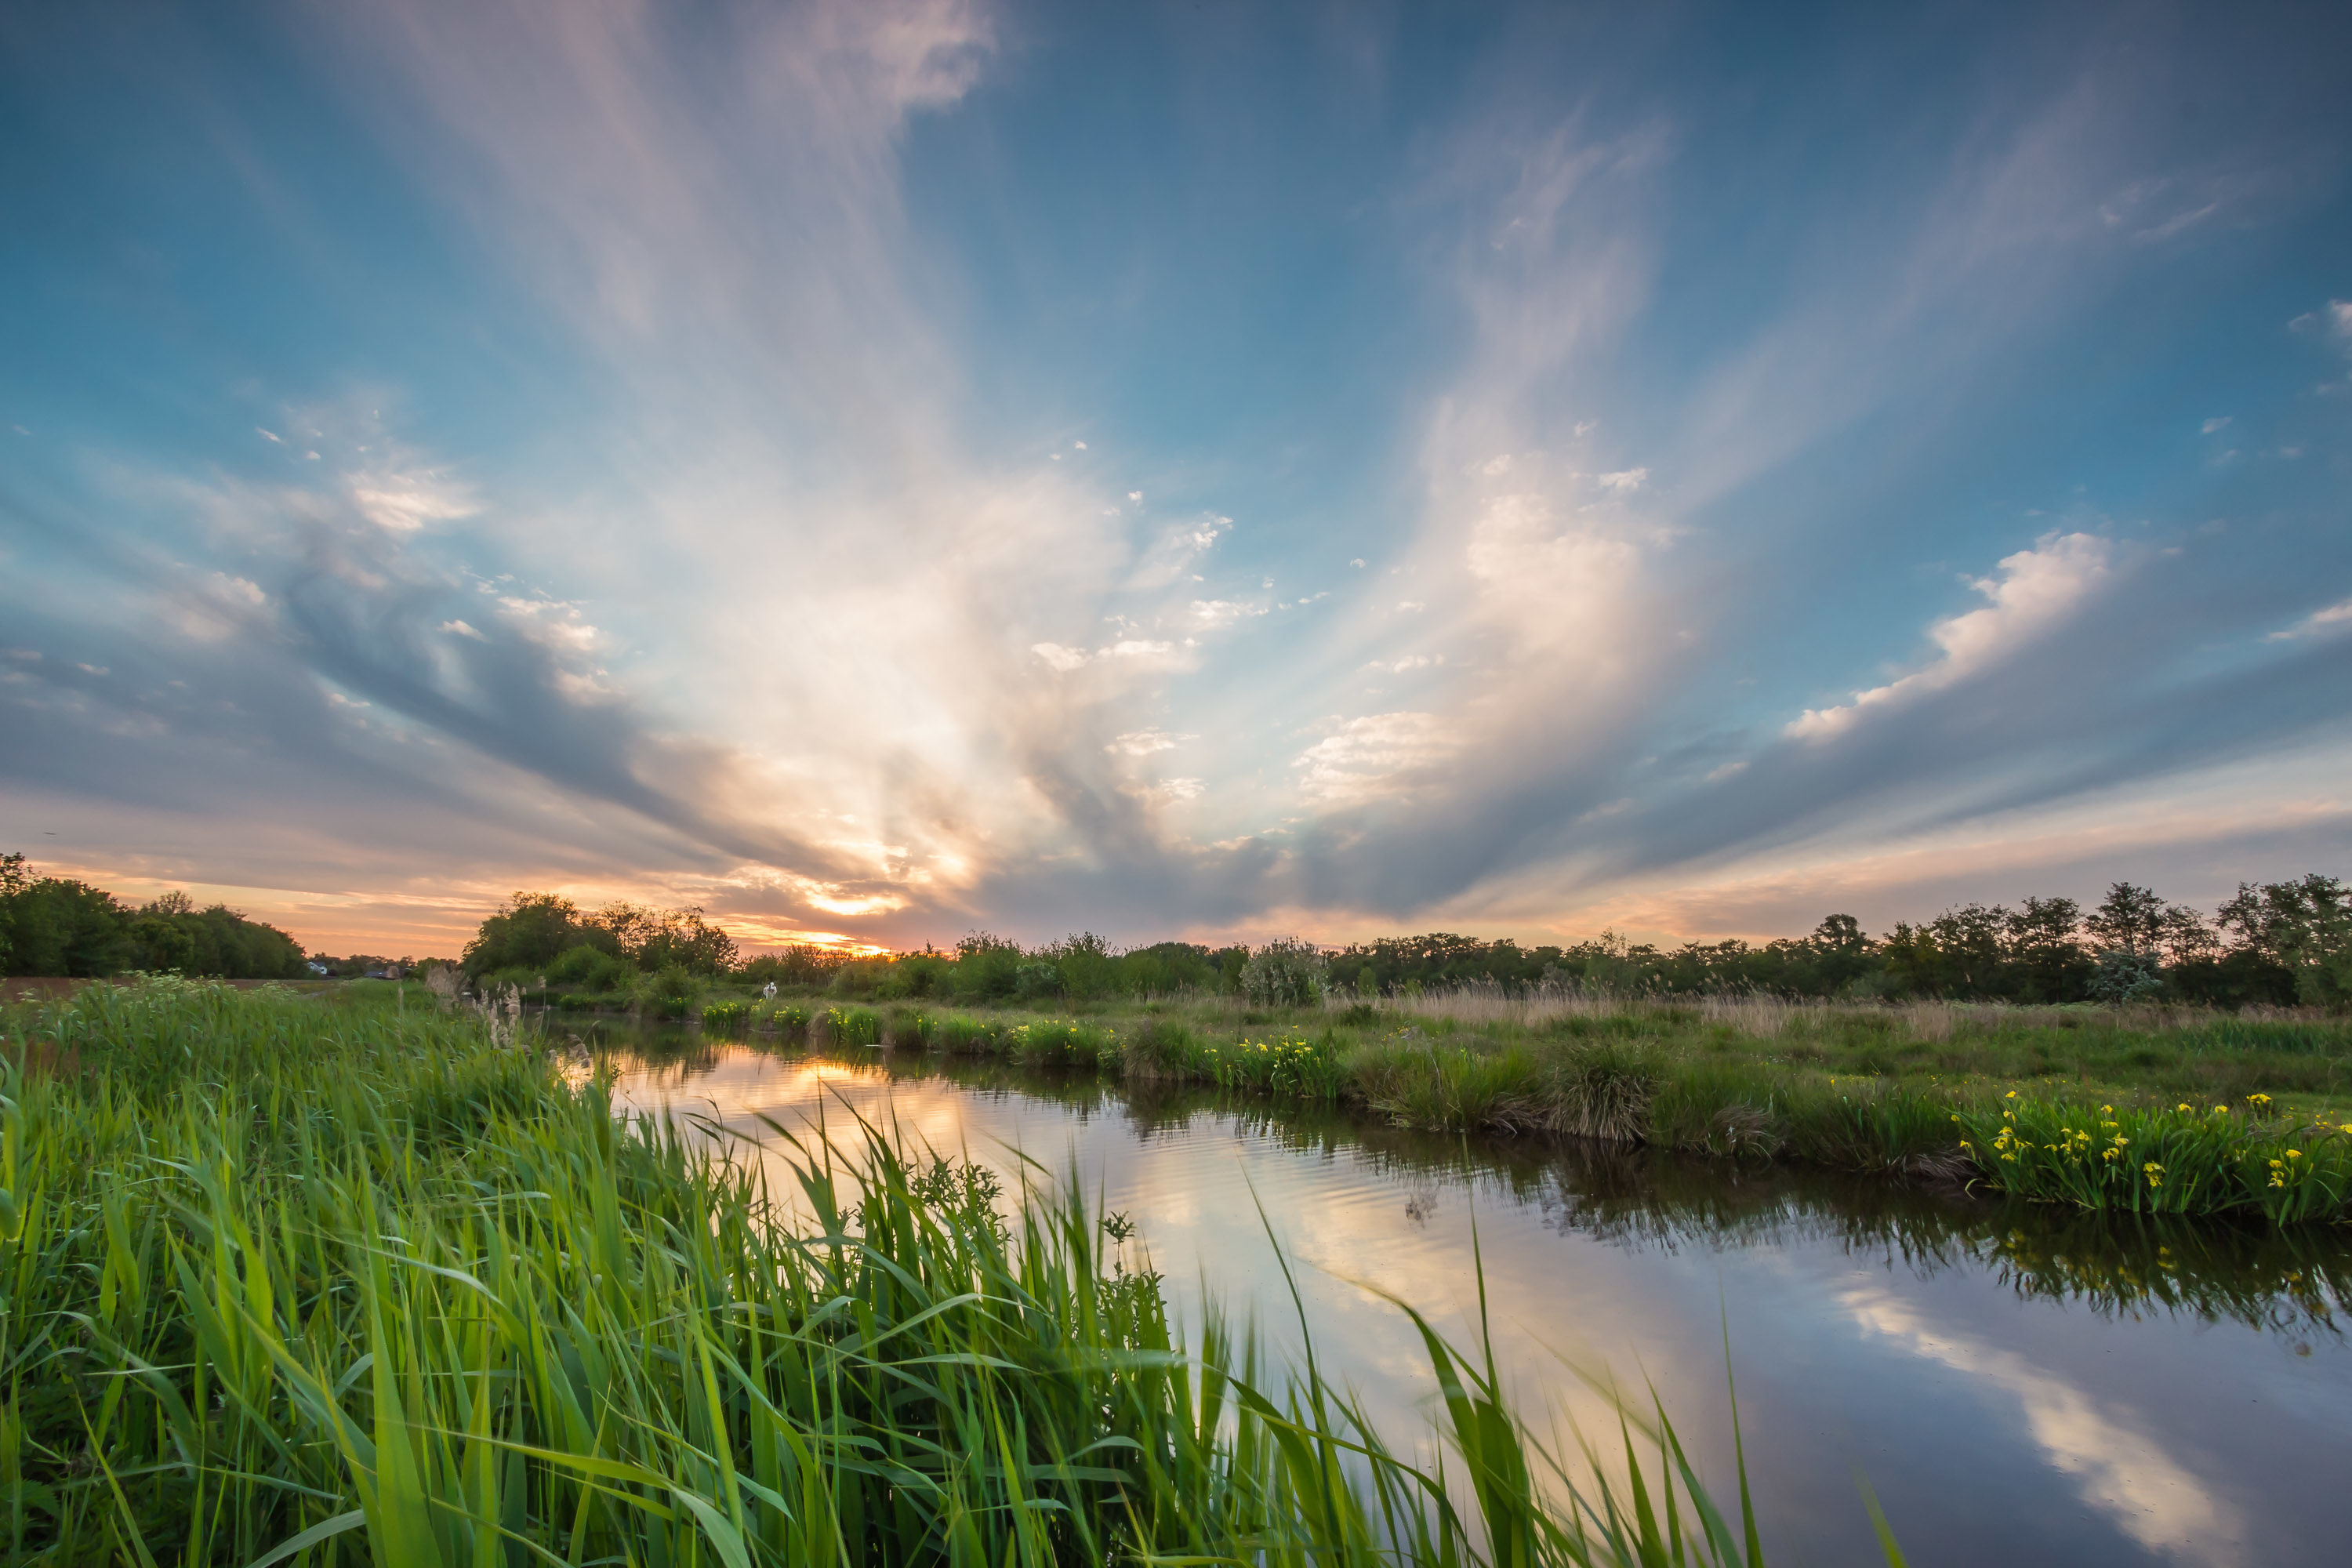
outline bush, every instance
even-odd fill
[[[1367,1049],[1355,1063],[1354,1086],[1370,1109],[1399,1126],[1425,1131],[1480,1130],[1510,1132],[1542,1129],[1557,1121],[1556,1113],[1540,1100],[1538,1067],[1526,1050],[1484,1052],[1433,1043],[1412,1029]]]
[[[954,1055],[982,1055],[993,1053],[997,1044],[996,1032],[986,1020],[961,1015],[945,1015],[933,1019],[929,1042],[932,1048]]]
[[[635,968],[617,956],[583,942],[566,950],[544,969],[544,976],[551,984],[591,993],[618,992],[626,988],[635,973]]]
[[[831,1045],[843,1047],[859,1047],[879,1046],[881,1039],[881,1021],[879,1016],[870,1008],[860,1006],[836,1006],[827,1007],[822,1018],[825,1034]]]
[[[2090,999],[2118,1006],[2152,996],[2163,991],[2165,983],[2161,963],[2154,952],[2118,948],[2098,953],[2096,967],[2086,987]]]
[[[1128,1035],[1121,1050],[1126,1071],[1131,1076],[1149,1079],[1188,1076],[1199,1050],[1191,1029],[1182,1023],[1170,1019],[1154,1017],[1146,1019]]]
[[[1241,993],[1255,1005],[1276,1006],[1308,1006],[1320,1003],[1328,971],[1328,959],[1318,948],[1300,939],[1284,937],[1257,949],[1242,967],[1239,981]]]
[[[1244,1038],[1231,1043],[1201,1045],[1194,1055],[1195,1070],[1222,1087],[1248,1089],[1292,1098],[1336,1100],[1349,1085],[1348,1064],[1328,1031],[1320,1040],[1289,1033],[1265,1039]]]
[[[1014,1027],[1007,1033],[1014,1058],[1024,1066],[1052,1068],[1096,1068],[1118,1061],[1120,1042],[1108,1026],[1068,1020],[1045,1020]]]

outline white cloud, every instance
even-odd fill
[[[443,633],[465,637],[475,640],[488,642],[485,635],[477,628],[462,619],[452,619],[441,623],[438,628]]]
[[[282,443],[282,437],[264,427],[255,426],[256,433],[274,443]]]
[[[1143,493],[1139,490],[1132,490],[1128,493],[1128,500],[1134,503],[1140,503],[1143,500]]]
[[[1199,738],[1192,734],[1171,734],[1156,727],[1120,734],[1103,749],[1108,753],[1133,756],[1143,756],[1171,750],[1177,746]]]
[[[2227,428],[2233,421],[2231,416],[2213,416],[2205,420],[2201,426],[2201,434],[2211,435]]]
[[[507,595],[499,597],[499,604],[523,627],[525,634],[544,646],[576,652],[593,650],[601,637],[597,627],[582,620],[577,607],[562,601]]]
[[[387,467],[347,476],[346,487],[352,503],[365,518],[388,531],[397,534],[414,533],[433,524],[457,521],[477,515],[481,509],[469,489],[436,469]]]
[[[1158,787],[1159,793],[1170,799],[1181,801],[1197,798],[1203,793],[1203,782],[1197,778],[1181,777],[1165,780]]]
[[[1159,535],[1130,574],[1127,585],[1130,591],[1142,592],[1169,585],[1192,574],[1201,554],[1213,548],[1234,523],[1230,517],[1205,515],[1198,519],[1166,529]]]
[[[1372,660],[1367,663],[1363,668],[1399,674],[1444,663],[1443,656],[1409,655],[1391,661]]]
[[[1448,758],[1456,745],[1440,717],[1423,711],[1399,711],[1352,719],[1295,759],[1291,766],[1300,771],[1299,786],[1303,795],[1329,805],[1353,805],[1401,795],[1411,787],[1413,775]]]
[[[2290,330],[2301,332],[2324,332],[2347,344],[2352,344],[2352,300],[2331,300],[2320,310],[2297,316],[2289,322]]]
[[[1365,568],[1367,563],[1361,558],[1354,558],[1349,561],[1349,565],[1353,568],[1360,569]]]
[[[2271,634],[2266,640],[2282,641],[2317,636],[2327,636],[2352,629],[2352,599],[2347,599],[2311,614],[2286,629]]]
[[[1088,662],[1089,656],[1085,652],[1050,642],[1041,642],[1031,645],[1031,651],[1053,669],[1063,672],[1075,670]]]
[[[1866,710],[1891,709],[1929,692],[1946,689],[1995,665],[2057,626],[2113,578],[2116,551],[2111,541],[2084,532],[2063,534],[2045,534],[2032,549],[2008,556],[2000,563],[2000,577],[1973,580],[1969,586],[1990,601],[1986,606],[1937,622],[1927,635],[1941,651],[1926,668],[1879,687],[1858,692],[1848,704],[1808,711],[1786,726],[1786,734],[1816,740],[1844,732]]]
[[[1620,494],[1629,494],[1642,488],[1648,479],[1650,471],[1645,466],[1615,472],[1603,473],[1594,476],[1597,483],[1605,489]]]
[[[241,576],[232,576],[217,572],[212,574],[211,581],[215,594],[224,598],[240,601],[248,605],[257,607],[267,603],[268,595],[257,584]]]
[[[1192,616],[1205,627],[1221,627],[1230,626],[1243,619],[1263,616],[1268,613],[1267,606],[1219,599],[1192,601],[1191,606]]]

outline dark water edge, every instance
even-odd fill
[[[794,1126],[823,1117],[837,1145],[858,1115],[1020,1173],[1013,1148],[1135,1218],[1181,1313],[1218,1305],[1262,1322],[1278,1352],[1298,1338],[1268,1227],[1295,1265],[1318,1355],[1405,1430],[1426,1419],[1427,1388],[1396,1313],[1361,1287],[1387,1289],[1431,1310],[1456,1335],[1476,1331],[1478,1279],[1523,1410],[1540,1428],[1557,1413],[1592,1431],[1607,1413],[1564,1363],[1652,1384],[1685,1428],[1705,1433],[1703,1469],[1729,1473],[1724,1340],[1729,1338],[1751,1468],[1778,1561],[1864,1562],[1874,1556],[1853,1476],[1864,1471],[1910,1547],[1913,1563],[2352,1562],[2352,1226],[2292,1227],[2098,1215],[1866,1176],[1575,1142],[1416,1134],[1333,1108],[1272,1105],[1205,1088],[1041,1073],[992,1062],[877,1052],[817,1056],[688,1029],[604,1029],[594,1036],[625,1109],[689,1114],[772,1142],[761,1115]]]

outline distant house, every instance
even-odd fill
[[[328,964],[314,960],[306,962],[306,967],[314,974],[320,977],[331,976],[331,971]]]

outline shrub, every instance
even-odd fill
[[[1417,1028],[1391,1037],[1362,1053],[1354,1063],[1353,1084],[1369,1108],[1397,1125],[1424,1131],[1482,1130],[1511,1133],[1548,1127],[1555,1119],[1538,1098],[1536,1064],[1525,1050],[1489,1052],[1431,1042]]]
[[[585,942],[566,950],[543,970],[550,984],[591,993],[616,992],[625,989],[635,972],[625,960]]]
[[[664,1016],[683,1016],[703,990],[702,982],[682,964],[672,963],[639,977],[631,990],[632,999],[639,1005],[652,1008]]]
[[[1189,1076],[1198,1049],[1191,1029],[1180,1021],[1159,1017],[1148,1017],[1127,1036],[1120,1052],[1128,1075],[1147,1079]]]
[[[1664,1065],[1654,1041],[1603,1037],[1569,1048],[1546,1072],[1540,1092],[1549,1104],[1557,1131],[1607,1142],[1641,1142],[1650,1138],[1650,1105],[1664,1077]]]
[[[987,1021],[964,1015],[947,1015],[933,1018],[929,1042],[932,1048],[957,1055],[990,1055],[996,1047],[996,1033]]]
[[[835,1006],[828,1007],[822,1016],[825,1033],[831,1044],[844,1047],[878,1047],[881,1040],[881,1019],[871,1008],[861,1006]]]
[[[1328,1032],[1320,1040],[1287,1034],[1263,1039],[1245,1038],[1226,1044],[1210,1043],[1197,1047],[1195,1070],[1224,1088],[1242,1088],[1297,1098],[1332,1100],[1339,1098],[1349,1080],[1345,1061]]]
[[[1013,1055],[1023,1066],[1061,1068],[1096,1068],[1116,1062],[1120,1055],[1118,1037],[1105,1026],[1063,1019],[1040,1021],[1017,1026],[1007,1032]]]
[[[1251,1002],[1261,1005],[1307,1006],[1320,1002],[1328,973],[1328,959],[1320,949],[1300,939],[1283,937],[1257,949],[1242,967],[1239,983],[1242,994]]]

